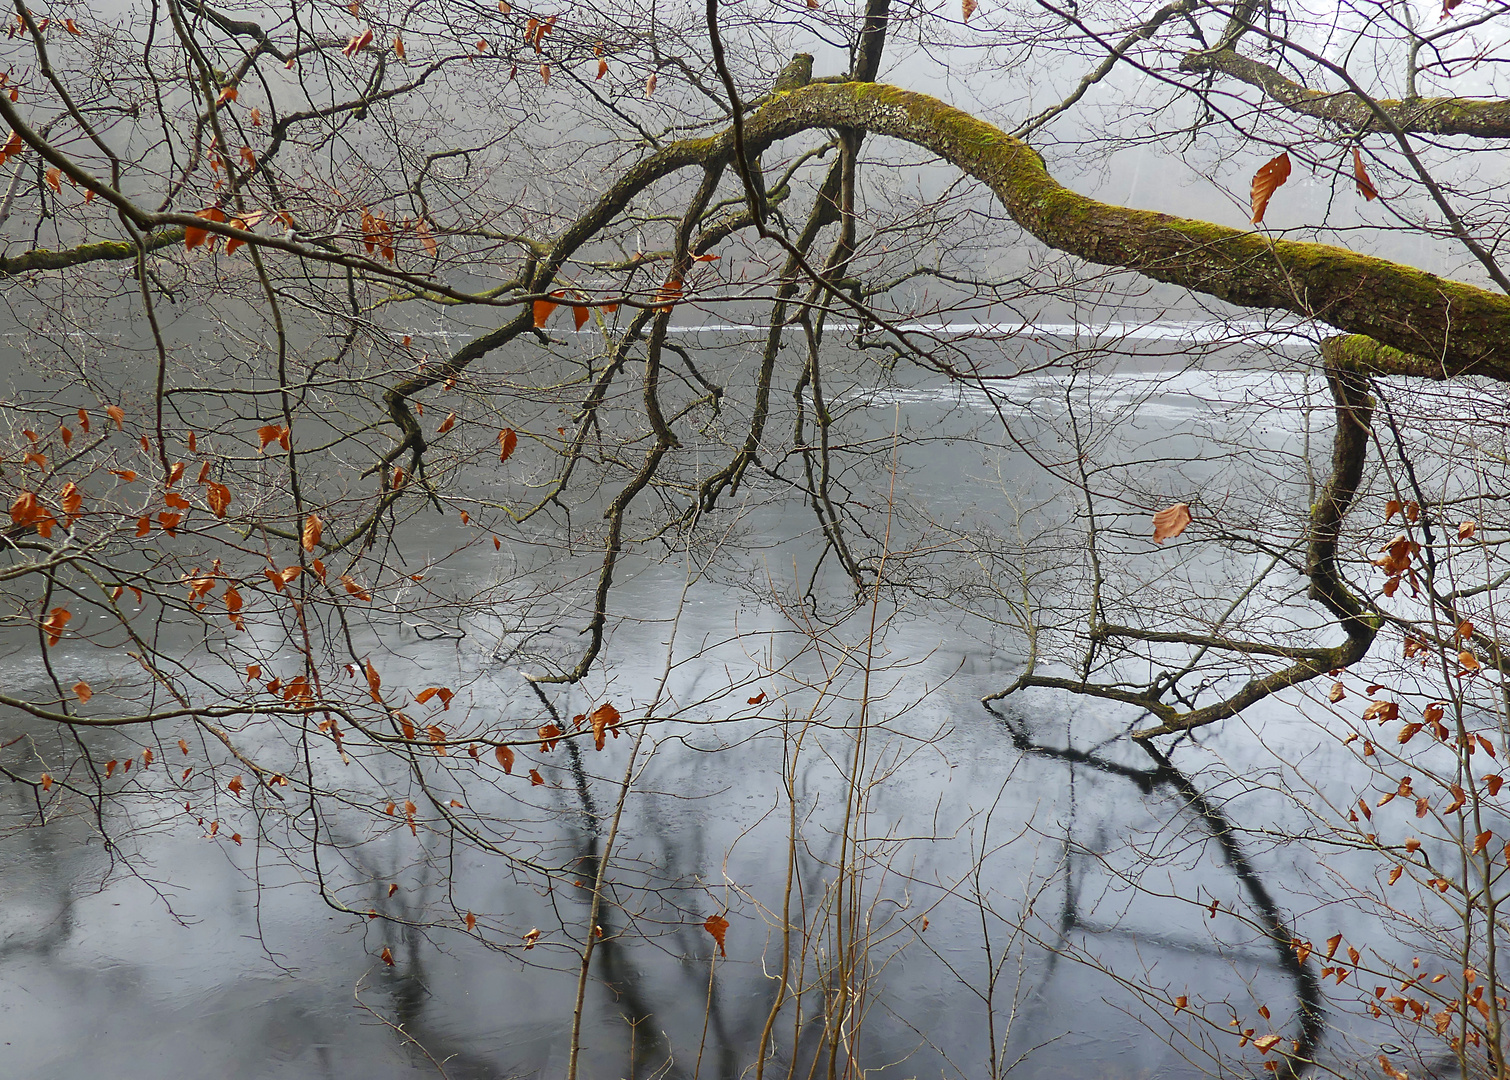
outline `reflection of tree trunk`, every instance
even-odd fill
[[[1296,1080],[1311,1068],[1323,1034],[1325,1016],[1320,982],[1309,966],[1300,962],[1293,946],[1295,937],[1258,873],[1239,844],[1233,826],[1223,811],[1198,790],[1193,782],[1153,745],[1141,739],[1137,743],[1157,763],[1153,769],[1138,769],[1101,758],[1094,754],[1068,747],[1052,747],[1035,742],[1010,719],[987,707],[1001,721],[1016,749],[1022,752],[1066,763],[1069,767],[1088,766],[1106,774],[1130,781],[1146,796],[1163,786],[1175,789],[1206,827],[1242,887],[1276,953],[1278,965],[1292,980],[1300,1028],[1294,1053],[1283,1056],[1277,1075],[1285,1080]],[[1072,928],[1080,923],[1075,893],[1067,874],[1065,901],[1060,916],[1059,934],[1062,946]]]
[[[1325,1015],[1319,981],[1309,967],[1300,962],[1294,947],[1295,936],[1285,921],[1276,903],[1239,844],[1231,824],[1223,811],[1200,792],[1189,778],[1175,767],[1165,755],[1147,741],[1139,741],[1139,745],[1158,763],[1157,778],[1175,788],[1206,825],[1228,864],[1244,888],[1276,953],[1280,965],[1291,977],[1295,985],[1300,1032],[1293,1055],[1284,1055],[1278,1076],[1291,1080],[1303,1074],[1312,1064],[1323,1033]]]

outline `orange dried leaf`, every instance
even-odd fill
[[[542,786],[546,783],[543,778],[536,768],[532,768],[529,772],[531,786]]]
[[[1471,855],[1477,855],[1484,851],[1493,838],[1493,832],[1489,830],[1485,830],[1477,835],[1471,851]]]
[[[533,323],[536,328],[542,328],[552,313],[558,305],[549,299],[538,299],[533,302],[532,309]]]
[[[118,429],[123,429],[124,410],[120,407],[116,405],[107,405],[105,408],[106,415],[117,424]]]
[[[301,535],[301,543],[304,551],[312,552],[319,543],[324,525],[318,515],[312,513],[307,516]]]
[[[1291,162],[1287,153],[1281,153],[1259,169],[1251,180],[1250,193],[1252,209],[1252,222],[1259,225],[1263,222],[1265,211],[1272,195],[1288,178],[1291,172]]]
[[[495,756],[499,764],[507,774],[511,774],[515,758],[515,754],[510,747],[504,745],[500,745],[495,748]]]
[[[516,432],[510,428],[506,428],[499,432],[498,440],[500,447],[500,463],[507,461],[517,447],[518,439]]]
[[[727,957],[725,946],[725,935],[731,923],[720,915],[710,915],[703,923],[703,927],[712,937],[717,945],[721,956]]]
[[[244,785],[240,774],[238,774],[227,784],[227,789],[233,796],[239,796],[244,789]]]
[[[233,497],[228,487],[217,482],[212,482],[207,485],[206,492],[207,503],[214,514],[218,517],[224,517],[227,509]]]
[[[62,607],[55,607],[50,612],[43,625],[43,629],[47,636],[47,645],[52,646],[56,645],[61,638],[64,628],[72,617],[71,612]]]
[[[1352,150],[1355,183],[1359,194],[1368,202],[1378,198],[1378,193],[1367,172],[1359,149],[1355,146]]]
[[[1161,544],[1167,540],[1180,536],[1192,521],[1188,503],[1177,503],[1156,513],[1153,517],[1153,538],[1155,542]]]
[[[87,682],[81,681],[72,686],[73,691],[81,704],[87,704],[93,695],[92,689]]]
[[[606,731],[615,728],[621,718],[619,711],[609,703],[605,703],[592,711],[588,719],[593,731],[596,749],[600,751],[604,748]]]

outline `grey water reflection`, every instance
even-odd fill
[[[1218,1002],[1240,993],[1269,1003],[1308,1056],[1325,1034],[1318,986],[1287,946],[1295,926],[1283,861],[1250,854],[1233,819],[1283,815],[1283,806],[1223,807],[1209,786],[1263,758],[1236,730],[1189,751],[1211,774],[1142,761],[1123,735],[1134,717],[1041,696],[1011,723],[981,709],[978,698],[1001,687],[1022,661],[1008,634],[941,603],[888,608],[880,730],[869,756],[860,842],[845,843],[845,769],[853,750],[853,703],[836,693],[798,751],[809,686],[824,673],[811,645],[748,581],[791,578],[779,541],[811,527],[796,509],[752,512],[745,542],[774,556],[695,585],[676,633],[692,663],[675,665],[666,692],[688,723],[652,736],[609,865],[584,1027],[582,1077],[736,1078],[751,1074],[776,996],[784,903],[809,935],[797,953],[807,990],[800,1005],[784,1004],[767,1076],[807,1075],[826,1061],[821,1017],[837,987],[823,914],[844,855],[872,952],[862,973],[864,1017],[849,1045],[857,1062],[905,1076],[986,1076],[990,1061],[1030,1080],[1105,1071],[1178,1077],[1200,1074],[1185,1036],[1150,1033],[1147,1000],[1130,981]],[[247,1077],[563,1076],[588,905],[627,749],[622,739],[602,754],[558,754],[531,804],[530,840],[577,877],[544,885],[475,850],[414,858],[402,830],[379,841],[337,818],[323,822],[342,855],[345,904],[382,910],[387,919],[357,918],[321,903],[309,869],[250,832],[243,847],[208,842],[200,829],[139,817],[115,823],[132,866],[123,870],[85,815],[22,829],[34,809],[12,784],[0,812],[0,1034],[8,1076]],[[1001,482],[1027,476],[999,436],[982,456],[972,437],[1009,417],[1028,434],[1062,425],[1064,378],[1050,374],[986,389],[907,381],[855,386],[837,397],[881,431],[900,424],[919,437],[907,447],[905,483],[937,527],[1000,517]],[[1159,371],[1156,364],[1097,380],[1087,404],[1171,444],[1240,409],[1289,379],[1264,370]],[[500,715],[545,720],[583,706],[581,691],[539,700],[519,668],[553,644],[517,638],[502,616],[494,626],[406,638],[393,647],[425,682],[464,668]],[[645,700],[663,659],[676,573],[647,564],[625,576],[616,601],[636,622],[613,639],[608,684],[616,701]],[[709,691],[720,683],[768,690],[778,723],[722,725],[730,704]],[[1269,743],[1311,738],[1304,722],[1276,704],[1259,714]],[[436,910],[485,912],[476,935],[434,924]],[[728,959],[720,958],[701,920],[728,915]],[[1222,899],[1220,917],[1192,919],[1192,897]],[[1212,467],[1192,449],[1182,470],[1187,480]],[[1259,439],[1286,446],[1296,428],[1280,424]],[[542,929],[538,946],[521,949],[518,927]]]

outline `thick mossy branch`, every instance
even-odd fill
[[[137,256],[137,246],[129,241],[103,241],[81,244],[71,248],[56,250],[42,248],[30,249],[17,256],[0,256],[0,275],[10,276],[27,272],[65,269],[93,262],[131,260]],[[151,251],[182,243],[185,229],[177,227],[152,234],[145,239],[146,250]]]
[[[1017,224],[1049,246],[1097,264],[1124,268],[1244,307],[1282,310],[1323,321],[1346,332],[1366,335],[1405,354],[1435,358],[1443,375],[1481,374],[1510,382],[1510,297],[1403,265],[1328,245],[1273,239],[1260,233],[1107,204],[1080,195],[1056,183],[1035,151],[992,125],[930,97],[880,84],[812,85],[780,96],[748,123],[745,137],[754,149],[812,127],[858,128],[909,142],[929,150],[988,185]],[[725,151],[723,136],[705,142],[701,153]],[[688,143],[664,153],[692,152]],[[1380,369],[1376,374],[1411,373]]]
[[[1438,135],[1461,135],[1482,138],[1510,138],[1510,101],[1454,98],[1379,99],[1371,103],[1350,90],[1333,93],[1313,90],[1292,81],[1272,67],[1246,57],[1229,48],[1188,53],[1181,61],[1181,70],[1198,73],[1215,73],[1229,76],[1262,91],[1266,96],[1296,113],[1338,124],[1352,132],[1382,132],[1390,130],[1377,114],[1382,111],[1401,132]]]

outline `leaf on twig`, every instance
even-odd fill
[[[1352,150],[1355,183],[1359,194],[1367,201],[1372,201],[1378,198],[1378,193],[1367,172],[1359,149],[1355,146]]]
[[[1252,223],[1260,225],[1263,221],[1266,208],[1275,190],[1287,180],[1291,172],[1291,162],[1287,153],[1282,153],[1261,167],[1253,176],[1250,187],[1250,194],[1252,209]]]
[[[1158,512],[1153,517],[1153,538],[1155,542],[1161,544],[1167,540],[1180,536],[1192,521],[1188,503],[1177,503]]]
[[[703,924],[704,929],[712,936],[718,947],[720,956],[727,957],[725,946],[725,936],[730,924],[728,920],[716,914],[708,917]]]

